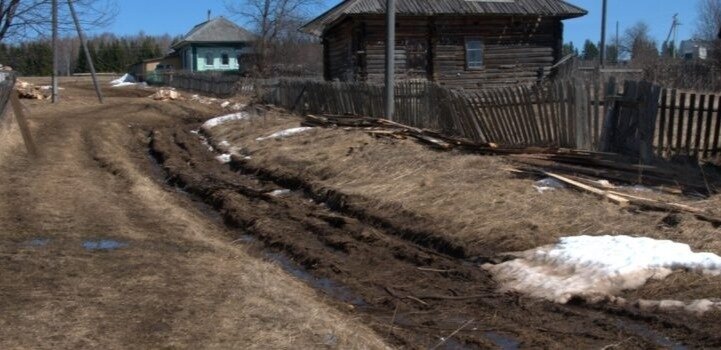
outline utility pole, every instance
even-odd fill
[[[390,120],[393,120],[394,114],[394,105],[395,61],[395,22],[396,0],[386,0],[386,21],[387,33],[386,42],[385,83],[386,92],[385,109],[385,117]]]
[[[52,103],[57,103],[59,98],[58,77],[58,63],[59,65],[58,58],[59,54],[58,53],[58,4],[57,0],[52,0],[52,48],[53,52],[52,65]]]
[[[607,0],[603,0],[602,7],[603,5],[602,12],[601,34],[600,51],[600,68],[604,68],[605,64],[606,54],[606,33],[607,11]]]
[[[67,0],[71,15],[73,18],[78,35],[82,45],[91,73],[96,93],[99,100],[102,105],[103,102],[103,96],[100,89],[97,78],[96,73],[90,52],[83,32],[78,18],[73,5],[72,0]]]

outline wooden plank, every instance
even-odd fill
[[[721,96],[719,96],[719,107],[717,108],[717,112],[715,120],[714,137],[713,135],[712,147],[713,147],[711,155],[712,157],[716,157],[719,153],[719,149],[721,148],[721,144],[719,144],[720,139],[721,135]]]
[[[551,95],[550,96],[550,107],[552,111],[551,120],[553,124],[553,129],[555,138],[556,146],[563,146],[564,133],[562,127],[562,118],[561,113],[560,102],[562,95],[560,92],[560,82],[554,82],[550,88]]]
[[[534,94],[536,101],[536,112],[539,119],[539,130],[541,133],[541,138],[544,143],[550,143],[552,136],[550,130],[550,126],[548,122],[545,109],[544,96],[541,85],[538,85],[530,88]]]
[[[484,106],[484,112],[486,116],[485,120],[488,121],[488,125],[492,130],[493,140],[490,142],[501,143],[505,141],[502,123],[496,112],[496,111],[493,105],[492,97],[488,91],[484,90],[479,92],[479,96],[482,98],[482,102]]]
[[[522,145],[529,145],[531,142],[528,128],[520,111],[517,101],[517,97],[515,93],[515,87],[510,86],[503,89],[504,95],[508,103],[509,113],[513,116],[513,120],[515,125],[515,132],[520,136]]]
[[[713,114],[714,109],[715,105],[715,95],[711,94],[708,99],[707,111],[704,130],[703,147],[703,153],[702,155],[704,159],[708,159],[710,152],[713,147],[711,140],[711,133]]]
[[[549,177],[553,178],[562,182],[570,186],[581,190],[590,193],[594,194],[607,199],[612,202],[622,206],[627,206],[630,202],[629,200],[618,195],[613,193],[590,186],[584,184],[578,181],[576,181],[562,175],[544,171],[543,174]]]
[[[657,140],[657,149],[656,154],[661,157],[664,157],[664,151],[666,131],[666,120],[668,96],[668,90],[663,88],[662,93],[660,108],[659,123]]]
[[[701,95],[699,98],[698,112],[697,114],[695,126],[695,136],[693,148],[693,156],[695,159],[699,159],[699,153],[701,149],[701,138],[703,130],[704,122],[704,107],[706,103],[706,95]]]
[[[531,128],[532,137],[535,145],[539,145],[543,143],[542,140],[541,125],[539,122],[539,117],[537,113],[533,110],[532,95],[533,93],[530,87],[526,86],[520,86],[520,93],[522,97],[522,102],[524,106],[526,118]]]
[[[692,93],[690,96],[689,109],[686,122],[685,143],[685,155],[690,156],[692,153],[693,133],[694,125],[694,120],[696,105],[696,94]]]
[[[491,97],[492,105],[503,131],[504,138],[502,140],[504,144],[512,144],[516,141],[512,133],[512,127],[510,122],[507,117],[506,112],[502,107],[502,100],[499,93],[497,89],[488,90],[489,97]]]
[[[528,131],[525,126],[522,116],[518,112],[518,107],[514,97],[513,91],[513,87],[508,87],[501,89],[504,98],[506,102],[506,108],[511,119],[513,124],[514,129],[513,131],[519,140],[518,144],[523,145],[528,145],[530,141],[528,135]]]
[[[573,118],[575,126],[575,148],[579,149],[590,150],[591,148],[590,129],[590,123],[588,111],[588,94],[583,83],[579,80],[574,80],[573,84],[574,92],[573,108],[574,112]]]
[[[674,154],[676,155],[680,155],[683,149],[684,123],[686,100],[686,93],[680,93],[679,97],[678,110],[678,123],[677,121],[675,140],[676,148]]]
[[[670,99],[670,106],[668,109],[668,122],[666,138],[666,149],[664,155],[665,157],[669,158],[673,155],[674,143],[674,138],[676,127],[675,119],[676,111],[677,90],[673,88],[670,92],[669,101]]]
[[[17,91],[11,91],[10,96],[10,103],[14,113],[15,118],[21,132],[22,137],[25,145],[28,152],[31,157],[36,158],[38,155],[37,149],[33,140],[32,137],[25,113],[19,99]]]
[[[640,140],[640,156],[642,164],[650,164],[654,161],[653,152],[653,148],[656,124],[658,112],[659,95],[661,91],[660,87],[651,83],[645,81],[640,83],[641,91],[644,95],[643,104],[639,116],[638,130],[637,134]]]
[[[592,100],[593,98],[593,112],[594,114],[593,119],[593,123],[594,127],[593,132],[594,137],[593,146],[597,149],[600,136],[601,132],[600,131],[602,121],[600,119],[600,104],[601,100],[600,83],[600,78],[597,76],[594,78]]]

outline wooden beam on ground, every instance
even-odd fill
[[[33,141],[24,111],[23,112],[23,107],[19,100],[18,93],[17,91],[12,91],[10,97],[10,102],[23,139],[24,143],[29,154],[33,157],[37,157],[38,155],[37,150]]]

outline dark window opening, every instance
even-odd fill
[[[466,39],[465,47],[466,51],[466,65],[467,69],[482,69],[484,64],[483,60],[484,46],[482,40],[478,39]]]
[[[224,53],[223,53],[221,57],[222,66],[223,65],[229,65],[229,55]]]

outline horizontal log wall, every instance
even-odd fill
[[[562,40],[562,22],[552,18],[522,17],[489,17],[398,17],[396,29],[396,72],[399,80],[427,79],[449,87],[475,90],[508,85],[532,83],[538,80],[539,68],[545,75],[559,57]],[[386,26],[382,16],[366,16],[349,19],[332,28],[325,34],[327,55],[326,62],[329,80],[382,82],[385,69],[385,40]],[[484,43],[484,67],[480,69],[466,69],[465,44],[467,38],[481,39]]]

